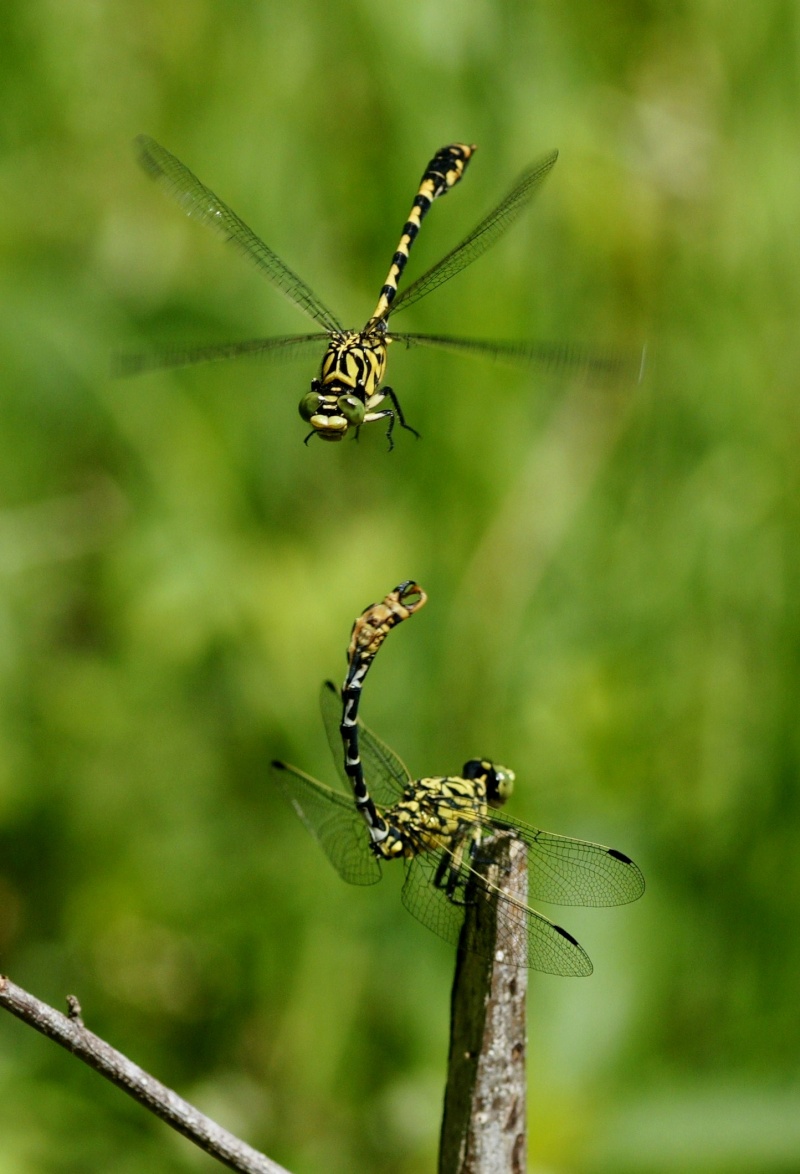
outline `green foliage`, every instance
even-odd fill
[[[798,395],[800,295],[797,9],[774,0],[751,6],[411,0],[409,5],[120,0],[113,4],[9,0],[0,19],[1,368],[0,461],[0,969],[52,1004],[78,993],[88,1025],[295,1172],[413,1174],[433,1168],[443,1084],[452,953],[402,911],[394,877],[367,891],[344,887],[269,783],[268,760],[277,755],[331,780],[316,701],[320,680],[343,673],[345,641],[356,613],[409,575],[429,590],[430,605],[390,641],[365,696],[364,717],[418,772],[450,772],[472,755],[490,755],[517,770],[513,814],[555,831],[613,843],[642,864],[650,889],[638,907],[569,915],[597,970],[585,983],[533,976],[530,999],[531,1163],[555,1172],[792,1170],[800,1164],[796,1106],[798,920]],[[633,348],[649,340],[651,367],[642,387],[604,387],[429,352],[389,353],[389,379],[421,441],[401,432],[390,456],[377,427],[355,444],[304,446],[296,408],[314,365],[224,364],[115,382],[108,375],[113,352],[304,330],[306,321],[235,254],[181,214],[136,168],[130,142],[139,131],[155,135],[215,190],[350,324],[360,326],[373,305],[420,174],[433,149],[456,138],[481,146],[463,184],[430,212],[409,265],[408,280],[458,240],[535,156],[558,146],[561,158],[531,213],[489,256],[396,322],[397,328]],[[211,1167],[114,1090],[18,1023],[0,1019],[0,1174],[105,1169],[154,1173]]]

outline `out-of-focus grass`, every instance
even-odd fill
[[[796,1169],[797,930],[798,342],[800,248],[797,17],[792,5],[769,2],[732,13],[712,6],[464,3],[225,5],[207,0],[64,5],[11,1],[0,18],[2,320],[0,324],[0,945],[3,970],[53,1003],[77,990],[91,1026],[293,1170],[416,1172],[433,1167],[443,1077],[452,954],[401,910],[396,877],[374,890],[346,889],[270,787],[266,764],[276,753],[331,779],[315,701],[321,679],[341,674],[348,627],[360,608],[409,575],[429,589],[430,606],[389,643],[365,698],[365,715],[418,772],[453,771],[471,754],[491,754],[518,770],[514,813],[542,826],[615,843],[642,862],[650,889],[636,908],[557,913],[594,957],[596,975],[580,984],[534,975],[530,997],[531,1165],[544,1171]],[[143,130],[177,152],[354,326],[371,310],[420,172],[435,147],[457,138],[481,145],[463,185],[431,212],[411,260],[410,276],[452,245],[536,154],[557,145],[560,161],[526,221],[474,269],[396,322],[410,329],[634,348],[647,338],[652,362],[643,385],[605,388],[421,351],[390,355],[390,380],[423,441],[402,434],[391,456],[373,429],[356,445],[304,447],[296,405],[314,370],[240,362],[116,383],[107,376],[114,351],[303,330],[303,318],[234,254],[186,219],[136,170],[129,141]],[[116,1093],[16,1023],[0,1022],[0,1172],[197,1169],[199,1160]]]

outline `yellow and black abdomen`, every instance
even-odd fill
[[[409,257],[410,250],[417,235],[422,221],[435,199],[445,194],[460,181],[472,155],[476,149],[474,145],[455,143],[439,149],[429,163],[424,173],[382,289],[378,303],[372,317],[372,321],[383,321],[387,318],[397,292],[397,287]]]

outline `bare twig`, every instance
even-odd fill
[[[218,1125],[83,1026],[80,1004],[75,996],[68,996],[69,1015],[65,1016],[17,986],[4,976],[0,976],[0,1005],[20,1019],[71,1052],[217,1160],[232,1169],[249,1174],[289,1174],[286,1170]]]
[[[525,1001],[528,971],[502,949],[502,933],[497,932],[497,898],[468,905],[457,962],[451,1002],[451,1039],[438,1174],[524,1174],[526,1167],[526,1044]],[[509,835],[501,834],[482,844],[482,854],[491,862],[480,867],[487,880],[524,905],[527,899],[526,847]],[[471,949],[463,948],[471,940]]]

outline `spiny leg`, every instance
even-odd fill
[[[470,863],[474,860],[475,841],[471,836],[467,842],[462,837],[452,849],[444,851],[441,856],[434,875],[432,884],[443,892],[451,903],[462,906],[467,906],[466,888],[460,873],[465,851]]]
[[[401,427],[411,432],[417,439],[421,438],[420,433],[406,422],[405,418],[398,399],[395,393],[391,387],[384,387],[380,390],[384,396],[389,399],[392,405],[394,412]]]
[[[366,405],[369,398],[369,394],[363,381],[359,380],[356,386],[354,394]],[[360,441],[361,424],[355,426],[354,434],[354,438],[356,442]]]
[[[448,899],[455,904],[465,904],[464,900],[459,903],[456,899],[456,890],[458,886],[458,873],[454,865],[454,858],[446,851],[441,854],[433,879],[433,885],[445,893]]]
[[[392,451],[394,447],[394,442],[392,436],[396,414],[394,410],[389,408],[369,413],[364,417],[364,423],[371,423],[381,419],[388,419],[388,425],[386,433],[386,437],[388,441],[388,451]]]
[[[393,451],[394,445],[392,434],[397,421],[403,429],[410,431],[417,439],[421,438],[420,433],[406,422],[404,415],[396,395],[392,388],[387,386],[380,389],[379,393],[373,398],[373,402],[379,403],[385,398],[389,398],[393,408],[387,408],[377,411],[367,413],[364,419],[364,423],[370,423],[382,419],[388,419],[386,437],[389,443],[389,451]]]

